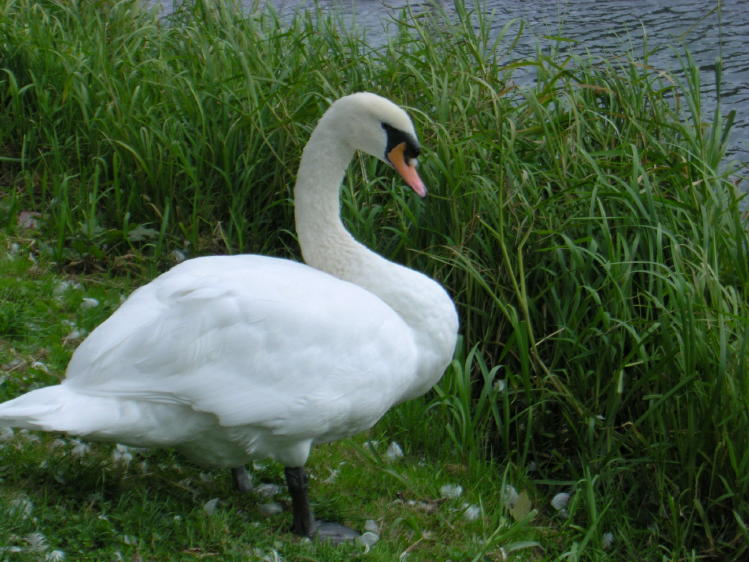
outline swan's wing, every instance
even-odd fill
[[[416,369],[416,349],[411,331],[389,307],[371,293],[302,264],[260,256],[206,257],[183,263],[137,291],[81,344],[70,362],[66,382],[81,393],[187,405],[197,410],[215,414],[225,427],[257,423],[278,433],[297,434],[314,425],[316,435],[340,424],[371,424],[401,397]]]

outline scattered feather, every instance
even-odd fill
[[[191,478],[182,478],[178,483],[179,487],[192,493],[197,493],[195,489],[192,487],[193,483]],[[164,470],[163,465],[160,465],[160,469]]]
[[[130,462],[132,461],[133,457],[131,450],[128,446],[117,443],[112,453],[112,459],[115,465],[121,465],[125,467],[129,466]]]
[[[510,509],[514,506],[518,499],[519,495],[516,489],[511,485],[508,484],[503,487],[501,495],[501,500],[504,506]]]
[[[413,507],[428,513],[432,513],[436,512],[440,505],[448,500],[441,498],[440,499],[423,501],[419,500],[405,500],[399,499],[394,502],[397,503],[403,503],[408,506]]]
[[[480,506],[473,504],[463,503],[464,510],[463,515],[466,520],[470,521],[474,521],[478,519],[481,515],[481,510]]]
[[[180,263],[186,260],[186,253],[180,250],[176,249],[170,253],[170,257],[177,263]]]
[[[62,297],[66,293],[70,290],[73,289],[81,290],[83,288],[80,283],[66,280],[60,280],[55,286],[53,290],[53,295],[58,298]]]
[[[45,555],[45,562],[55,562],[65,560],[65,555],[64,551],[60,550],[52,550]]]
[[[557,511],[562,512],[566,515],[566,507],[570,499],[570,494],[565,492],[560,492],[555,495],[550,502],[552,507]]]
[[[73,328],[63,339],[62,343],[66,344],[80,340],[84,338],[87,333],[86,331],[78,328]]]
[[[42,533],[38,532],[34,532],[26,536],[24,539],[29,545],[28,549],[33,552],[43,552],[49,549],[46,537]]]
[[[341,470],[328,468],[329,472],[329,474],[322,482],[327,484],[334,483],[338,476]]]
[[[43,371],[45,373],[49,373],[49,369],[47,365],[44,363],[40,361],[33,361],[30,366],[32,368]]]
[[[365,521],[364,527],[365,531],[373,532],[374,533],[379,534],[380,531],[377,522],[371,519],[369,519]]]
[[[271,549],[271,551],[267,553],[259,548],[254,548],[251,553],[253,560],[258,560],[262,562],[282,562],[283,559],[275,549]]]
[[[219,502],[219,498],[212,498],[203,505],[203,509],[208,515],[212,515],[216,510]]]
[[[13,439],[15,435],[13,428],[5,426],[0,427],[0,442],[5,442]]]
[[[91,449],[90,445],[84,442],[77,439],[72,439],[73,447],[70,452],[71,455],[78,458],[82,458],[89,453]]]
[[[400,458],[402,458],[404,454],[402,449],[397,442],[394,441],[390,443],[384,455],[385,459],[389,462],[393,462]]]
[[[257,486],[255,490],[259,495],[267,499],[273,498],[275,496],[279,494],[283,491],[282,487],[276,484],[270,483],[265,483]]]
[[[602,536],[602,547],[604,550],[608,550],[612,545],[614,541],[614,534],[611,532],[605,532]]]
[[[26,496],[20,496],[13,499],[9,502],[9,513],[13,515],[19,516],[24,519],[30,517],[33,510],[33,504]]]
[[[445,484],[440,489],[440,494],[442,498],[449,499],[455,499],[461,496],[463,492],[463,487],[459,485],[455,484]]]
[[[42,216],[40,212],[32,211],[22,211],[18,213],[17,222],[18,226],[22,229],[34,230],[38,229],[39,225],[39,218]]]
[[[356,538],[357,542],[358,542],[364,546],[364,554],[368,553],[371,547],[378,542],[380,537],[377,533],[371,531],[367,531]]]
[[[94,308],[98,307],[100,303],[99,303],[98,299],[91,297],[83,297],[82,300],[81,304],[81,308],[86,309]]]

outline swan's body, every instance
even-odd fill
[[[414,167],[418,147],[410,120],[400,108],[373,94],[353,94],[334,103],[320,121],[304,151],[296,187],[296,226],[306,265],[287,260],[254,255],[203,257],[185,261],[134,292],[110,318],[96,328],[74,353],[62,384],[39,389],[0,405],[0,424],[68,433],[96,440],[107,440],[138,446],[174,446],[198,462],[236,468],[252,459],[272,457],[293,470],[304,465],[312,445],[345,437],[369,428],[393,405],[423,393],[438,381],[451,358],[457,333],[457,317],[451,300],[436,282],[417,272],[388,261],[356,242],[340,223],[338,190],[346,168],[356,148],[392,162],[416,192],[425,193]],[[295,509],[295,531],[310,534],[311,515],[299,514],[292,478],[288,476]]]

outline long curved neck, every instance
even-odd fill
[[[340,278],[347,279],[346,270],[350,264],[347,260],[363,251],[370,252],[353,239],[341,222],[339,191],[346,169],[353,155],[353,149],[346,146],[332,134],[328,134],[326,125],[322,120],[313,133],[303,152],[294,193],[296,230],[304,260],[308,264]]]
[[[387,260],[355,240],[341,223],[339,190],[347,167],[353,155],[353,149],[338,139],[323,118],[313,133],[303,153],[295,189],[295,209],[296,229],[304,260],[309,265],[357,285],[376,295],[388,305],[413,329],[415,341],[424,356],[420,359],[423,371],[433,377],[436,370],[438,378],[451,358],[444,353],[451,355],[457,329],[457,316],[452,302],[441,286],[423,274]],[[419,395],[434,384],[436,379],[416,382],[405,398]]]
[[[304,261],[311,266],[358,285],[377,295],[406,319],[414,306],[402,307],[397,298],[402,293],[409,294],[417,289],[412,284],[422,282],[423,275],[386,259],[355,240],[343,225],[340,215],[340,186],[349,163],[353,156],[353,149],[328,132],[328,123],[323,120],[313,133],[303,153],[295,189],[295,209],[296,229]],[[432,280],[425,278],[429,283],[436,284]]]

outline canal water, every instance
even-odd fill
[[[514,20],[524,21],[524,31],[512,57],[519,58],[532,55],[537,48],[549,49],[555,46],[559,51],[612,57],[627,53],[639,57],[647,48],[649,65],[679,77],[683,54],[687,48],[701,71],[704,108],[711,112],[716,103],[715,68],[717,59],[722,61],[723,77],[720,93],[720,108],[724,116],[734,109],[736,115],[733,132],[729,140],[729,158],[749,164],[749,0],[464,0],[467,8],[485,12],[495,33]],[[346,22],[361,30],[375,48],[383,43],[388,35],[392,17],[409,5],[415,14],[442,11],[449,17],[456,16],[453,2],[449,0],[317,0],[316,4],[324,11],[339,13]],[[285,17],[314,6],[315,2],[300,0],[267,0]],[[266,0],[243,0],[249,5],[263,4]],[[519,81],[532,78],[515,75]],[[569,41],[559,42],[555,37],[563,37]],[[161,0],[168,10],[169,0]]]

